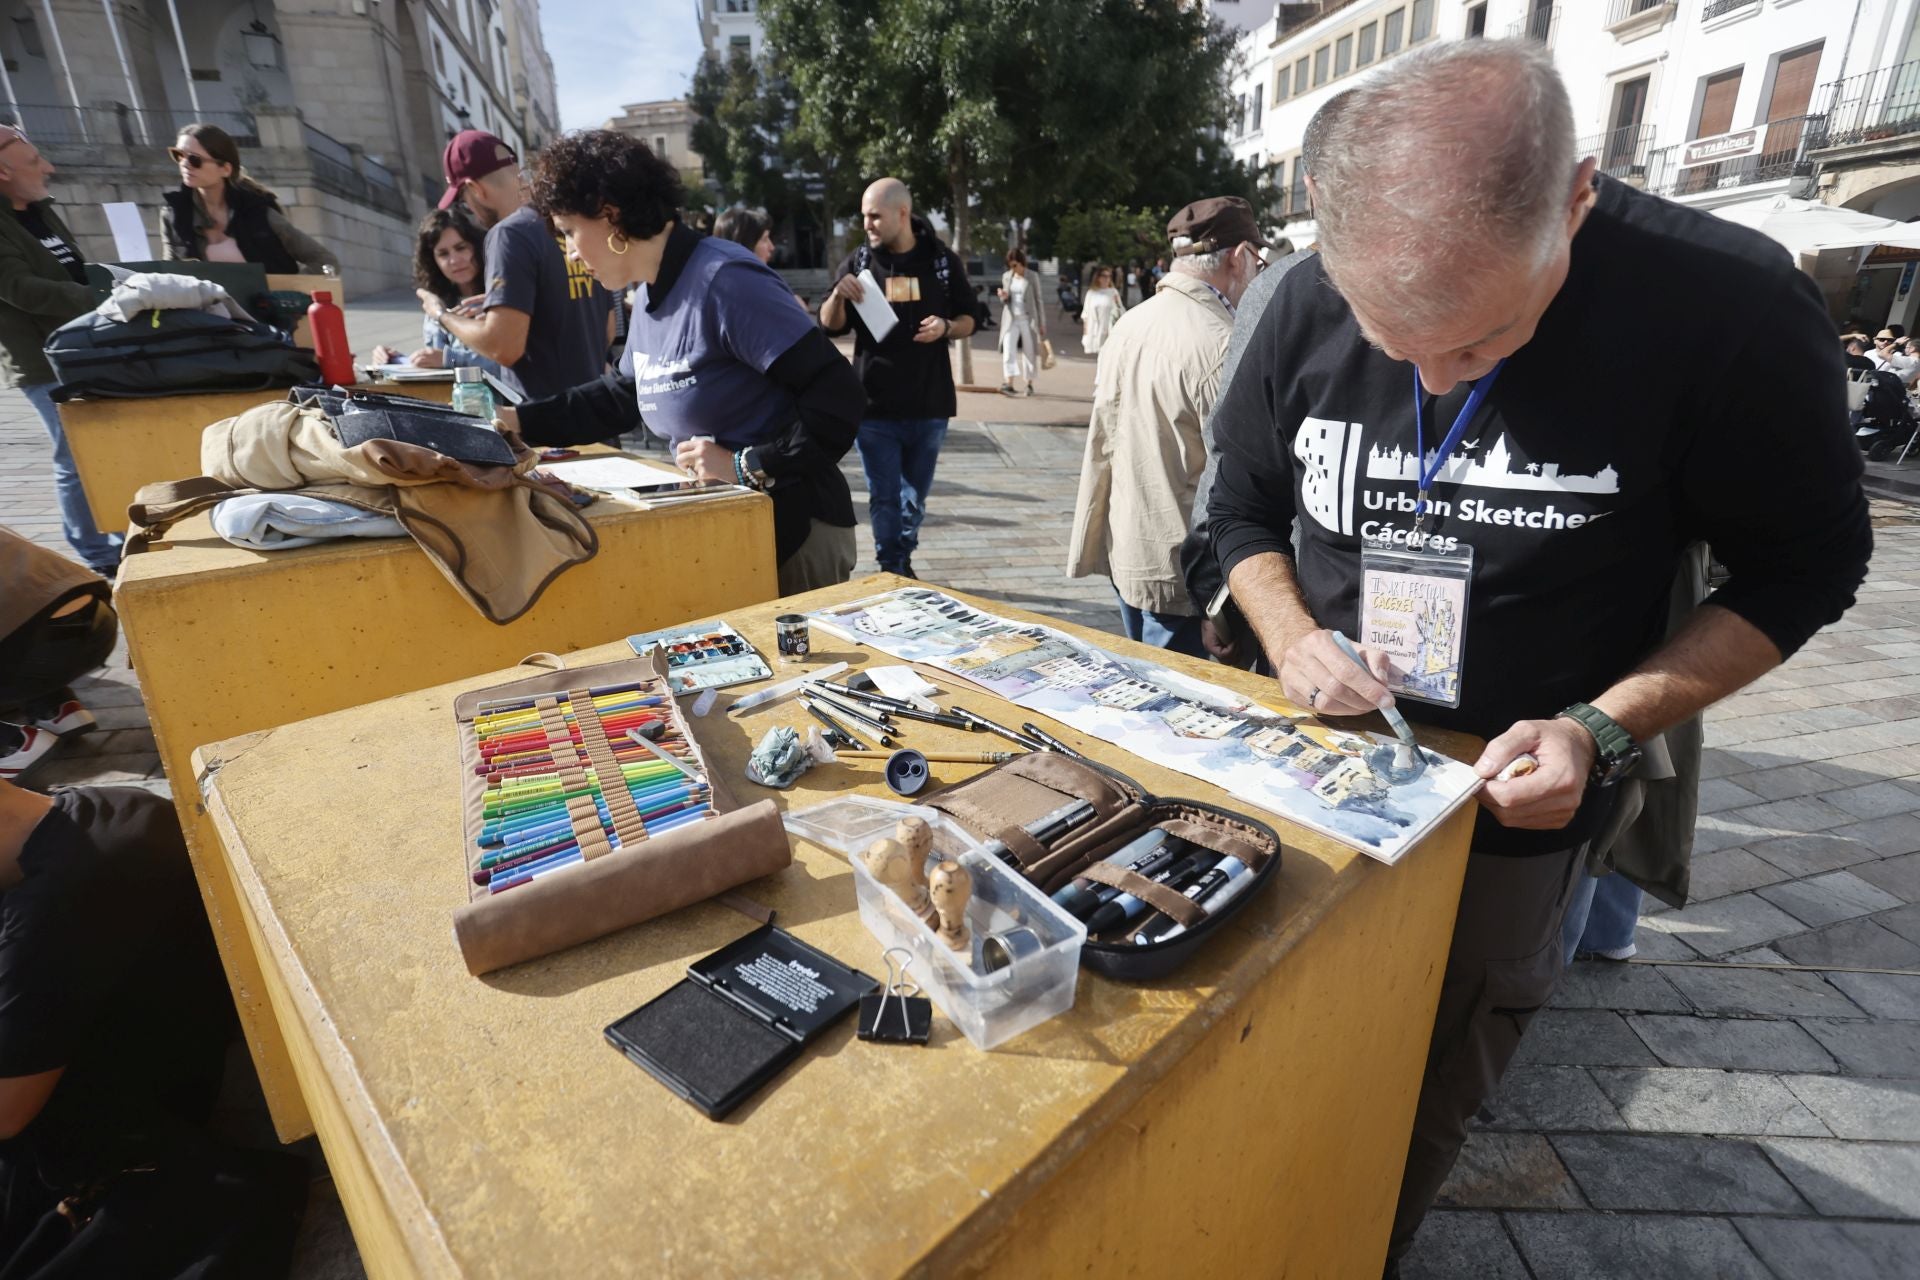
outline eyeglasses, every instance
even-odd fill
[[[211,159],[207,156],[188,152],[176,147],[169,147],[168,154],[175,163],[183,163],[197,171]]]

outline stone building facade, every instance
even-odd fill
[[[23,0],[0,0],[0,116],[22,125],[58,168],[53,189],[90,259],[115,259],[100,203],[127,200],[140,206],[158,257],[160,194],[178,181],[165,152],[180,126],[196,120],[218,124],[238,139],[248,171],[278,193],[289,217],[338,253],[349,297],[407,283],[413,226],[443,190],[440,154],[450,134],[466,127],[489,128],[527,155],[558,131],[552,68],[540,35],[538,0]]]

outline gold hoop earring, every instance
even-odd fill
[[[629,251],[630,241],[623,233],[616,231],[609,234],[607,238],[607,246],[609,250],[617,255],[624,255]],[[617,236],[620,241],[619,245],[615,245],[614,241]]]

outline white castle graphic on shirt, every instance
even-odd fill
[[[1443,466],[1438,482],[1505,489],[1575,493],[1618,494],[1619,474],[1610,464],[1591,476],[1562,474],[1558,463],[1531,462],[1514,469],[1514,456],[1502,434],[1479,460],[1472,456],[1478,442],[1465,445]],[[1377,444],[1368,454],[1367,478],[1418,483],[1420,469],[1412,452],[1398,446],[1390,450]],[[1435,452],[1429,451],[1426,461],[1430,466]]]
[[[1301,496],[1304,509],[1328,530],[1346,535],[1354,534],[1355,482],[1361,451],[1361,424],[1309,417],[1303,420],[1292,449],[1303,468]]]

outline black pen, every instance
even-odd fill
[[[1193,882],[1182,892],[1184,896],[1199,906],[1226,885],[1233,877],[1247,868],[1239,858],[1228,856]],[[1164,912],[1155,909],[1135,930],[1134,942],[1143,945],[1157,941],[1172,930],[1178,922]]]
[[[877,718],[859,709],[822,694],[817,685],[807,689],[807,695],[839,715],[865,725],[876,733],[891,734],[896,730],[882,713]]]
[[[1096,817],[1098,810],[1091,801],[1073,801],[1024,825],[1022,829],[1039,844],[1047,845],[1069,831]],[[992,840],[984,847],[985,851],[1011,866],[1018,868],[1021,864],[1016,856],[1002,840]]]
[[[1125,890],[1115,886],[1100,885],[1093,889],[1081,891],[1071,904],[1063,904],[1063,908],[1077,919],[1086,920],[1100,908],[1121,895]],[[1181,855],[1185,842],[1173,837],[1129,869],[1141,876],[1150,879],[1174,863]]]
[[[819,708],[803,699],[803,704],[808,712],[826,726],[826,737],[830,746],[841,747],[850,750],[866,750],[867,744],[851,736],[845,729]]]
[[[967,721],[972,725],[1016,743],[1031,751],[1044,750],[1043,746],[1036,740],[1014,731],[955,705],[950,710],[953,715]]]
[[[851,749],[860,749],[863,745],[854,731],[842,724],[826,711],[819,700],[803,695],[800,700],[810,712],[854,744]],[[868,730],[869,742],[882,749],[891,749],[897,746],[897,742],[885,733]]]
[[[974,729],[974,726],[959,717],[937,712],[928,712],[900,701],[882,696],[862,693],[837,684],[823,684],[814,687],[839,699],[853,698],[886,717],[896,717],[964,729]]]
[[[1104,933],[1128,921],[1137,919],[1148,910],[1148,902],[1132,894],[1123,893],[1094,912],[1086,922],[1089,936]],[[1182,890],[1221,859],[1221,854],[1201,850],[1148,879],[1153,883],[1163,884],[1177,891]]]
[[[1040,742],[1045,749],[1066,755],[1072,758],[1084,761],[1088,759],[1084,754],[1078,752],[1061,741],[1029,722],[1021,726],[1022,733]]]

